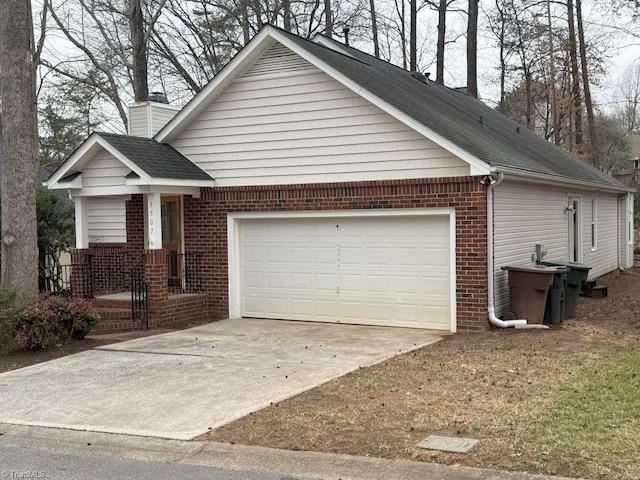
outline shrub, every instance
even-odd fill
[[[16,313],[15,303],[16,293],[14,288],[6,285],[0,285],[0,354],[6,354],[13,348],[13,337]]]
[[[55,342],[71,338],[76,339],[82,339],[97,323],[99,317],[86,300],[73,298],[69,299],[60,296],[48,295],[43,295],[34,303],[28,306],[16,316],[15,341],[22,348],[26,350],[33,350],[45,348]]]

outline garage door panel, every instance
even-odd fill
[[[391,259],[392,253],[390,247],[369,246],[365,246],[362,248],[363,252],[363,263],[374,266],[386,266],[391,264]]]
[[[332,266],[336,264],[338,259],[337,256],[337,248],[334,246],[330,246],[326,247],[313,247],[313,264],[327,264]]]
[[[291,273],[289,277],[290,281],[290,288],[294,290],[311,290],[312,286],[312,275],[309,273]]]
[[[412,327],[450,329],[449,216],[424,216],[420,217],[364,217],[324,219],[313,218],[248,220],[240,222],[241,313],[246,316]]]
[[[259,289],[265,288],[265,282],[264,278],[265,274],[262,272],[245,271],[242,277],[243,285],[248,289],[252,288]]]

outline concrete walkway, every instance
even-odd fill
[[[442,337],[432,331],[263,320],[238,319],[222,321],[190,329],[118,343],[14,371],[0,374],[0,423],[49,427],[186,440],[304,391],[363,366],[374,364],[392,356],[436,342]]]

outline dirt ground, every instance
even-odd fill
[[[547,330],[530,330],[496,329],[486,332],[451,335],[441,342],[414,352],[397,356],[383,363],[357,371],[211,432],[200,438],[213,441],[298,450],[317,451],[466,465],[476,467],[524,470],[552,474],[573,474],[546,461],[543,466],[527,465],[529,446],[519,441],[522,427],[532,423],[548,401],[550,378],[558,383],[572,373],[560,360],[563,356],[609,345],[613,347],[640,346],[640,269],[634,268],[623,273],[615,272],[600,278],[597,284],[608,286],[609,297],[603,299],[579,298],[576,318]],[[416,444],[431,434],[468,437],[481,440],[470,453],[462,455],[417,449]]]

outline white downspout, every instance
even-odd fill
[[[514,320],[504,321],[496,317],[495,313],[494,298],[494,255],[493,226],[494,222],[493,217],[493,189],[503,181],[504,174],[499,171],[497,179],[488,176],[490,183],[487,189],[487,251],[488,305],[488,317],[491,324],[498,327],[503,328],[523,326],[527,325],[527,320],[522,319]]]

